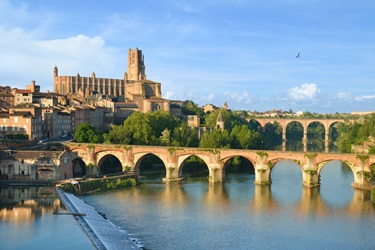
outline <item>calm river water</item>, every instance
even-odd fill
[[[70,249],[94,249],[93,245],[72,215],[67,215],[68,211],[64,207],[55,191],[55,187],[36,187],[22,186],[18,187],[8,186],[0,187],[0,249],[4,250],[25,249],[59,249],[63,250]]]
[[[321,187],[309,189],[301,187],[302,179],[301,170],[292,162],[284,161],[277,164],[272,171],[272,184],[268,186],[253,185],[254,174],[228,174],[224,183],[209,183],[206,177],[188,177],[179,183],[163,183],[160,176],[146,176],[141,186],[120,190],[84,196],[84,200],[106,214],[108,218],[118,226],[134,236],[148,249],[303,249],[375,249],[375,207],[371,200],[371,192],[356,190],[351,187],[353,176],[349,168],[339,162],[331,162],[321,171]]]

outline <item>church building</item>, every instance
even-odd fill
[[[135,48],[134,50],[130,49],[128,51],[128,70],[124,75],[124,79],[100,78],[96,77],[95,72],[92,73],[91,77],[83,77],[78,74],[75,76],[59,76],[57,67],[54,68],[54,92],[63,95],[77,95],[82,98],[86,98],[93,93],[98,93],[102,95],[115,97],[122,96],[124,97],[125,103],[132,103],[136,105],[139,111],[145,112],[161,110],[168,111],[170,110],[170,101],[162,98],[161,87],[161,83],[156,82],[146,79],[146,68],[144,62],[144,57],[141,50]]]

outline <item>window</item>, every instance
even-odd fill
[[[47,164],[50,164],[50,159],[47,159]]]
[[[68,163],[69,158],[63,158],[63,163],[66,164]]]
[[[18,117],[14,117],[14,122],[17,123],[18,123]]]

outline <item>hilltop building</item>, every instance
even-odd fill
[[[102,95],[113,97],[123,96],[124,98],[123,106],[132,107],[134,111],[140,111],[145,113],[151,111],[163,110],[168,112],[170,109],[170,101],[162,98],[161,87],[161,83],[156,82],[146,79],[146,68],[144,62],[144,57],[141,50],[137,48],[133,50],[129,48],[128,53],[128,70],[124,75],[124,79],[101,78],[97,78],[94,72],[92,73],[91,77],[82,77],[78,74],[75,76],[59,76],[57,67],[54,68],[54,92],[63,95],[75,95],[79,98],[86,98],[94,93],[98,93]]]

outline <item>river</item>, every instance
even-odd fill
[[[321,187],[305,188],[301,186],[302,180],[301,170],[294,162],[280,161],[273,169],[271,173],[272,182],[270,186],[254,185],[254,174],[245,173],[227,174],[224,183],[208,183],[207,174],[193,175],[185,175],[185,179],[179,182],[163,183],[161,180],[166,174],[145,174],[140,186],[82,196],[82,199],[102,213],[117,226],[129,234],[147,249],[327,249],[374,249],[375,243],[375,205],[371,200],[371,192],[352,189],[353,175],[349,167],[336,161],[327,164],[321,172]],[[94,249],[93,245],[71,215],[64,215],[67,211],[54,191],[53,187],[0,187],[0,249]]]
[[[94,249],[94,246],[75,219],[69,212],[61,202],[53,186],[44,186],[40,187],[30,186],[0,186],[0,249],[4,250],[27,249],[59,249],[63,250],[70,249]]]
[[[224,183],[209,183],[206,176],[186,176],[182,182],[164,183],[160,180],[164,175],[146,175],[141,186],[83,196],[84,200],[106,215],[117,226],[129,233],[148,249],[303,249],[375,249],[375,228],[374,205],[371,201],[371,191],[354,190],[351,186],[353,175],[349,168],[338,161],[329,162],[321,172],[321,187],[305,188],[301,186],[302,176],[300,168],[294,162],[280,161],[271,172],[272,184],[269,186],[261,186],[253,184],[255,175],[243,173],[228,174]]]

